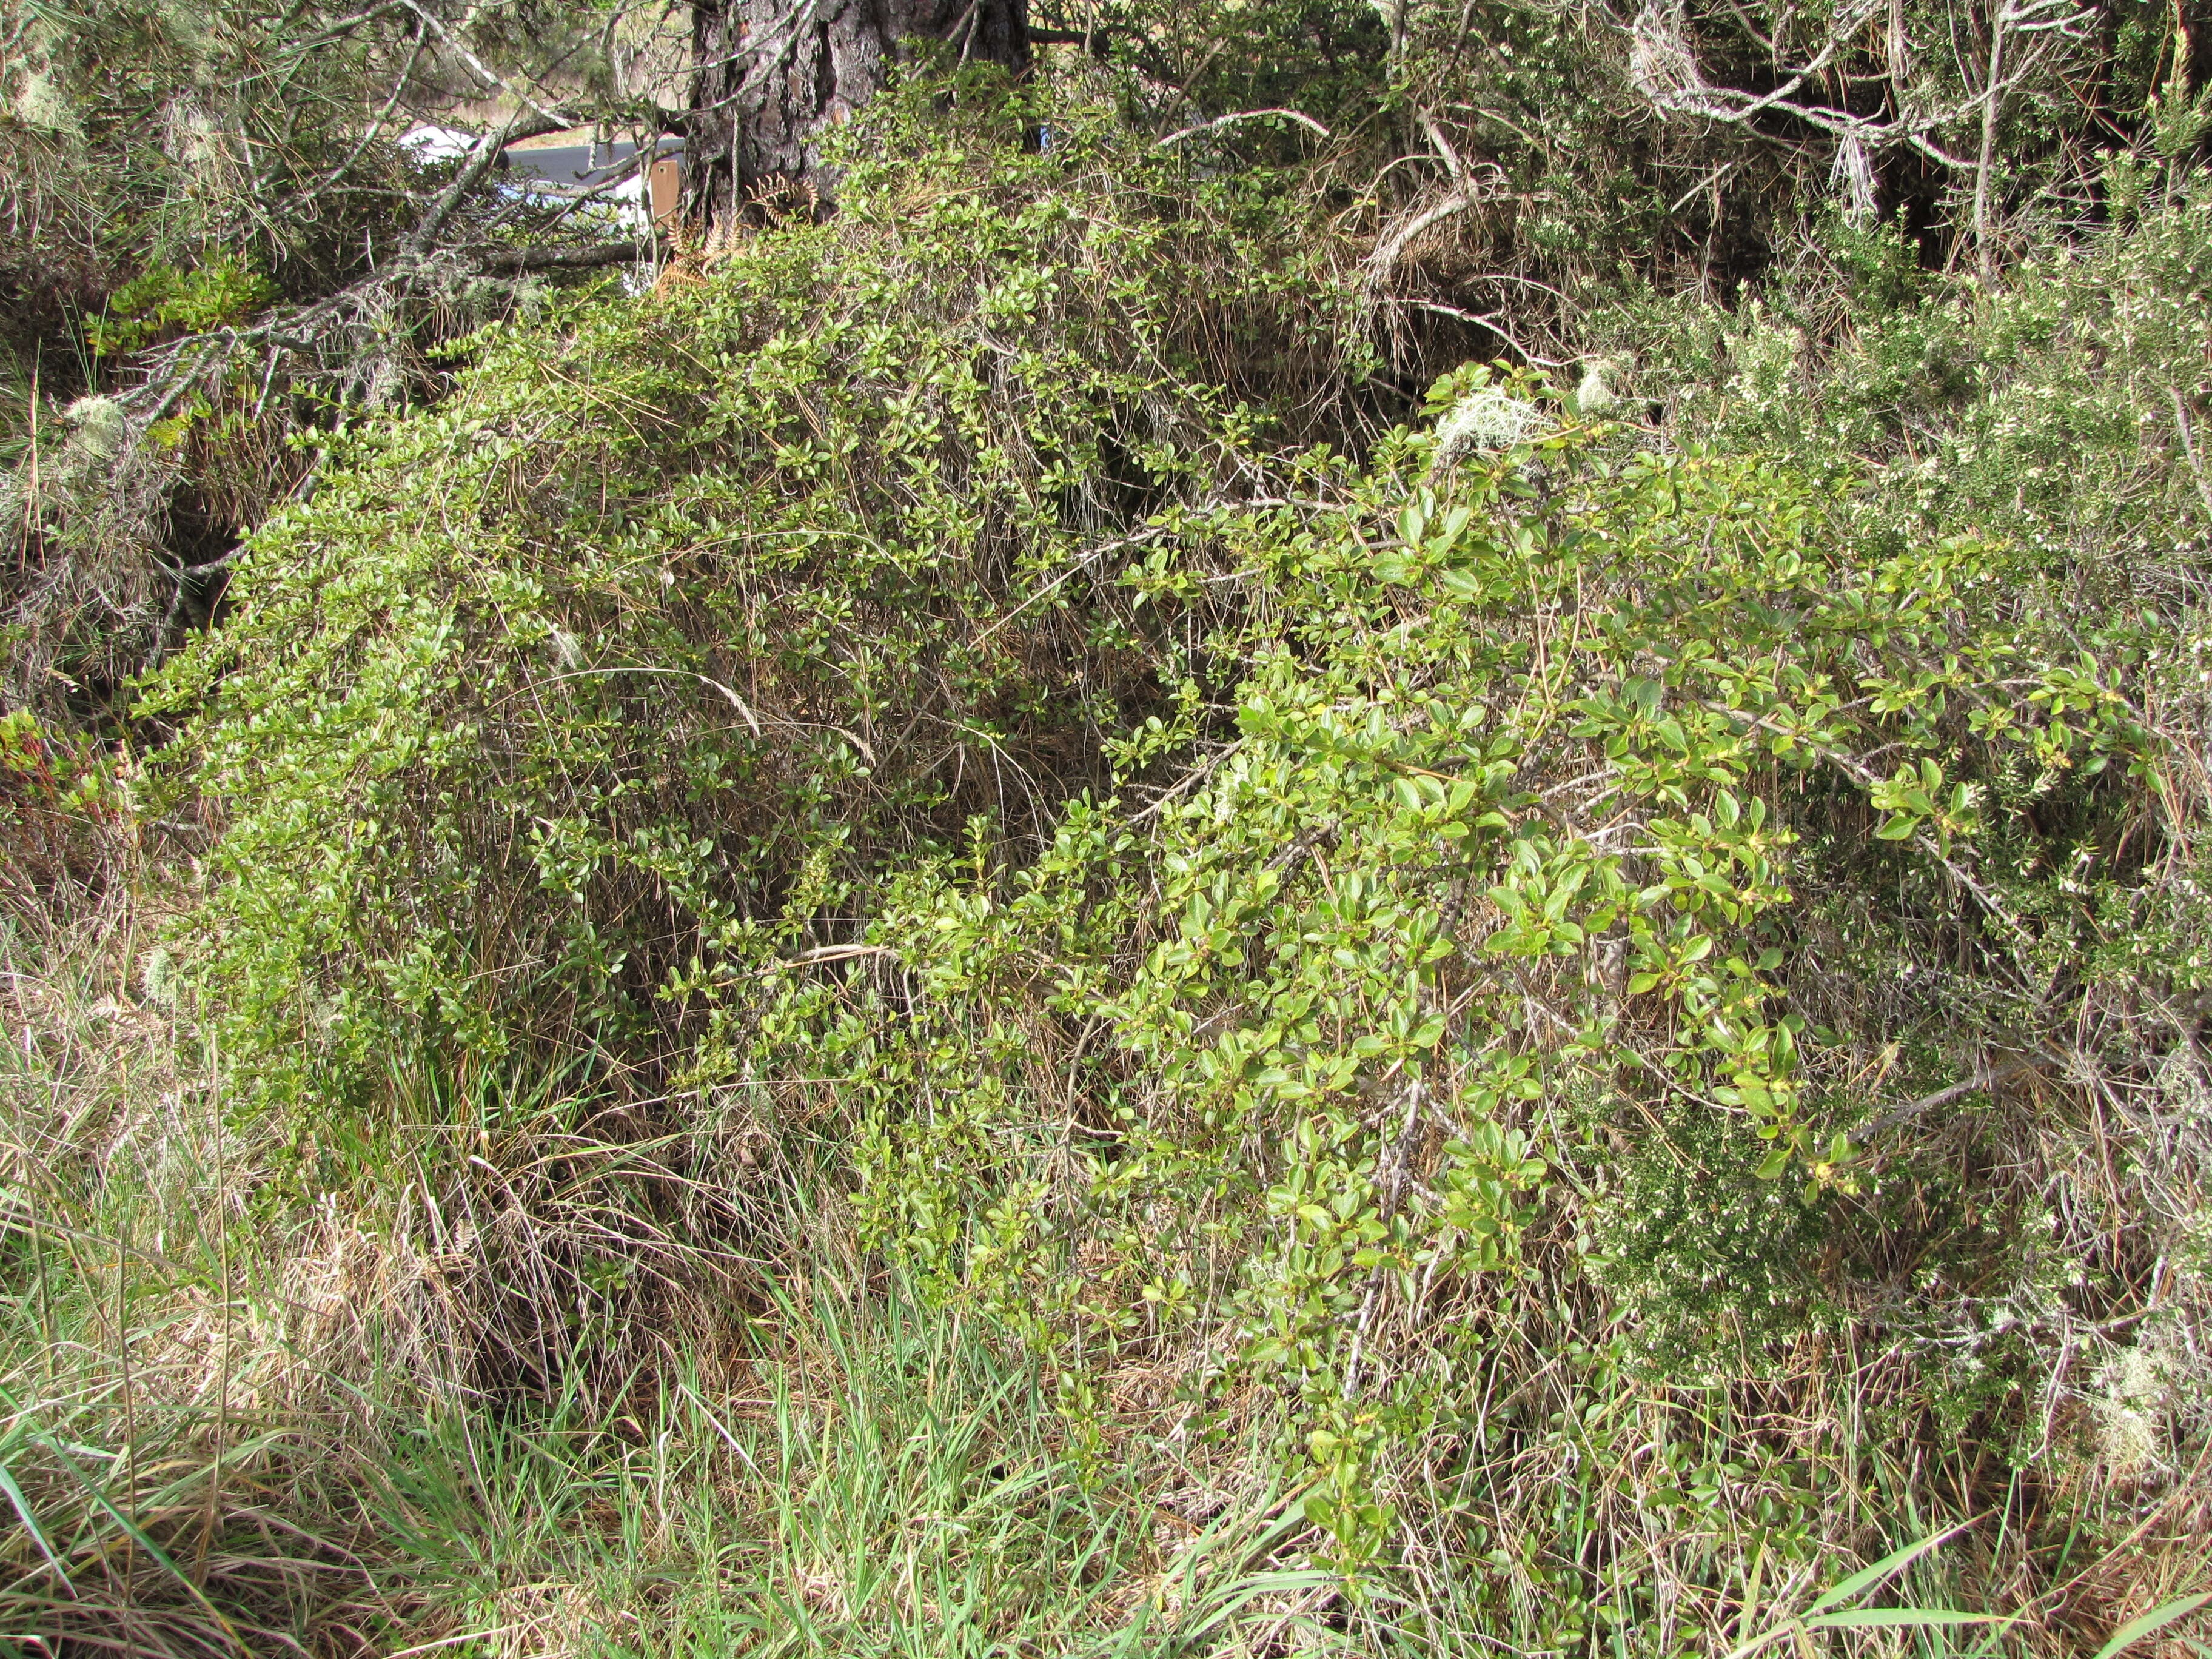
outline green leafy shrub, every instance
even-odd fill
[[[4,855],[4,870],[0,870],[0,901],[21,922],[35,923],[60,896],[90,896],[115,876],[131,839],[131,802],[113,768],[94,746],[69,732],[47,728],[23,709],[0,715],[0,855]]]
[[[1162,703],[1158,631],[1181,624],[1132,614],[1113,582],[1121,566],[1177,538],[1148,513],[1248,486],[1255,412],[1208,388],[1224,352],[1246,363],[1330,336],[1313,302],[1329,280],[1287,240],[1281,211],[1226,183],[1173,202],[1146,185],[1176,161],[1138,155],[1079,108],[1056,113],[1052,151],[1024,157],[1013,147],[1028,112],[985,98],[940,138],[921,88],[854,138],[846,201],[835,225],[754,240],[702,276],[678,270],[648,302],[579,301],[544,325],[490,331],[455,395],[430,415],[356,430],[322,493],[260,535],[237,578],[238,616],[167,673],[150,708],[204,708],[175,752],[222,811],[209,978],[272,1088],[356,1087],[418,1037],[493,1056],[525,1040],[588,1043],[621,1066],[667,1064],[723,1018],[743,1020],[785,957],[846,951],[869,873],[990,815],[1006,836],[1048,837],[1061,799],[1103,777],[1100,744]],[[1331,361],[1256,390],[1328,392]]]
[[[233,617],[157,687],[155,708],[194,708],[172,763],[220,816],[198,979],[306,1189],[373,1186],[398,1144],[347,1127],[453,1136],[446,1189],[619,1212],[720,1261],[775,1231],[778,1183],[837,1188],[871,1268],[888,1257],[934,1308],[1026,1344],[1075,1478],[1099,1476],[1133,1429],[1165,1435],[1197,1465],[1260,1439],[1283,1462],[1348,1627],[1384,1629],[1421,1581],[1478,1628],[1547,1646],[1677,1652],[1755,1620],[1765,1571],[1801,1585],[1923,1502],[2002,1514],[1983,1573],[2033,1607],[2082,1538],[2130,1538],[2117,1487],[2046,1477],[2072,1407],[2067,1372],[2201,1319],[2201,1137],[2158,1116],[2197,1088],[2201,677],[2186,437],[2197,261],[2186,203],[2088,249],[2080,280],[2145,322],[2117,355],[2037,296],[1905,293],[1826,356],[1778,311],[1692,318],[1672,428],[1655,434],[1531,376],[1468,366],[1364,453],[1297,448],[1366,365],[1353,312],[1288,204],[1117,140],[1079,108],[956,97],[944,131],[924,89],[862,125],[838,221],[769,234],[641,302],[589,301],[486,336],[447,406],[356,434],[321,493],[256,540]],[[611,1227],[542,1262],[585,1285],[574,1328],[533,1290],[517,1329],[634,1358],[591,1322],[693,1304],[628,1295]],[[538,1171],[484,1079],[550,1054],[590,1080]],[[560,1167],[604,1117],[591,1154],[652,1158],[653,1197]],[[2141,1471],[2169,1444],[2134,1386],[2114,1395]],[[2149,457],[2144,413],[2171,391],[2173,448]],[[2031,487],[2021,463],[2088,454]]]
[[[1060,1362],[1070,1410],[1088,1414],[1098,1372],[1186,1353],[1214,1403],[1250,1410],[1255,1389],[1287,1407],[1320,1481],[1311,1513],[1349,1563],[1379,1549],[1392,1522],[1367,1474],[1435,1423],[1518,1273],[1581,1271],[1552,1252],[1578,1211],[1595,1220],[1624,1314],[1704,1365],[1869,1316],[1886,1265],[1875,1203],[1890,1174],[1852,1142],[1895,1133],[1868,1020],[1886,992],[1827,938],[1845,892],[1897,939],[1948,955],[1948,1042],[1919,1064],[2050,1028],[2002,988],[2074,958],[2115,901],[2049,874],[2051,837],[2112,834],[2175,751],[2133,712],[2140,659],[2091,657],[2050,592],[2040,553],[1966,532],[1894,543],[1868,528],[1849,479],[1753,453],[1630,450],[1596,430],[1562,424],[1501,452],[1455,457],[1430,433],[1401,432],[1361,477],[1317,468],[1335,510],[1242,515],[1225,535],[1245,605],[1198,668],[1238,677],[1182,781],[1140,809],[1118,802],[1072,810],[1050,854],[1026,869],[918,876],[872,932],[903,970],[838,1007],[842,1103],[867,1107],[861,1206],[870,1233],[1036,1336]],[[1884,1327],[1929,1331],[2011,1295],[2024,1316],[2038,1301],[2001,1228],[1948,1240],[1987,1288],[1961,1305],[1933,1277],[1888,1291]],[[1127,579],[1155,603],[1219,576],[1159,565]],[[1439,385],[1435,415],[1500,392],[1477,374]],[[797,1026],[775,1070],[789,1071],[820,1024]],[[2144,914],[2171,902],[2163,875],[2136,890]],[[1828,1235],[1861,1254],[1824,1269]]]
[[[112,356],[131,352],[174,334],[205,332],[240,319],[276,296],[266,278],[226,257],[188,270],[158,264],[122,285],[110,297],[105,315],[88,325],[88,344],[95,355]]]

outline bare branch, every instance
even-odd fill
[[[1918,1115],[2033,1073],[2039,1073],[2053,1062],[2049,1055],[2016,1056],[1997,1066],[1979,1066],[1972,1076],[1887,1112],[1857,1132],[1852,1139],[1864,1143]]]
[[[487,88],[504,92],[525,104],[540,118],[552,124],[540,131],[555,131],[580,125],[574,117],[558,114],[540,104],[526,91],[513,86],[489,68],[440,20],[415,0],[400,0],[403,4],[446,41]]]
[[[544,115],[528,122],[511,120],[498,134],[485,134],[478,142],[469,160],[405,243],[403,252],[410,258],[418,258],[428,249],[469,193],[479,185],[507,145],[519,139],[561,131],[574,124],[562,118]]]
[[[1235,112],[1184,128],[1158,141],[1157,148],[1166,148],[1184,139],[1208,131],[1247,120],[1266,117],[1278,117],[1289,119],[1304,126],[1324,138],[1334,137],[1328,128],[1312,118],[1295,110],[1285,108],[1270,108]]]
[[[471,255],[485,270],[583,270],[629,263],[653,257],[656,244],[649,239],[578,247],[545,247],[502,250]]]

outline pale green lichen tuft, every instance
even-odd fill
[[[1483,386],[1469,390],[1437,422],[1435,435],[1437,460],[1445,463],[1468,452],[1494,453],[1509,449],[1529,437],[1541,423],[1542,414],[1533,403],[1495,386]]]
[[[122,453],[129,441],[129,420],[121,403],[112,397],[94,394],[78,398],[64,410],[64,419],[74,428],[70,441],[71,447],[88,459],[111,461]]]

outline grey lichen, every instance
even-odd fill
[[[79,127],[76,115],[59,86],[47,72],[34,69],[24,75],[18,88],[12,111],[15,119],[27,128],[57,135],[76,132]]]
[[[89,461],[112,462],[123,453],[130,441],[129,418],[121,403],[112,397],[95,394],[79,398],[63,411],[64,420],[73,428],[67,445],[74,458]]]
[[[1600,417],[1612,411],[1621,401],[1614,384],[1622,367],[1613,358],[1601,356],[1589,360],[1584,374],[1573,395],[1572,404],[1576,414],[1585,418]]]
[[[1494,386],[1479,386],[1468,392],[1440,418],[1435,430],[1435,460],[1442,465],[1468,452],[1495,453],[1507,450],[1529,438],[1543,422],[1542,411],[1532,402]]]

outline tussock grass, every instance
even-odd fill
[[[1293,1539],[1280,1491],[1211,1489],[1195,1516],[1159,1503],[1167,1451],[1104,1465],[1073,1451],[1030,1364],[953,1310],[930,1306],[851,1256],[849,1225],[793,1212],[794,1255],[739,1296],[726,1261],[635,1232],[644,1205],[614,1213],[580,1176],[504,1224],[466,1177],[526,1134],[524,1170],[623,1160],[665,1180],[650,1149],[583,1136],[598,1103],[557,1077],[466,1084],[428,1070],[393,1082],[392,1123],[301,1155],[228,1121],[217,1066],[185,1010],[157,1002],[116,965],[127,938],[91,927],[69,936],[8,936],[9,1045],[0,1064],[8,1279],[0,1319],[0,1491],[13,1515],[0,1594],[0,1652],[53,1654],[393,1653],[412,1646],[503,1655],[1182,1652],[1241,1628],[1291,1629],[1319,1575],[1277,1562]],[[687,1299],[651,1317],[592,1281],[589,1261],[638,1258],[658,1292],[680,1282]],[[352,1182],[299,1201],[302,1168]]]
[[[1376,1480],[1407,1522],[1401,1547],[1350,1577],[1327,1566],[1270,1446],[1265,1397],[1247,1397],[1243,1429],[1206,1443],[1170,1389],[1132,1389],[1110,1444],[1073,1433],[1036,1366],[988,1321],[926,1298],[852,1249],[849,1219],[810,1212],[801,1170],[774,1202],[792,1254],[744,1290],[713,1260],[682,1264],[693,1298],[657,1322],[604,1306],[572,1326],[552,1370],[506,1370],[551,1340],[544,1310],[518,1315],[525,1291],[575,1299],[565,1242],[547,1221],[505,1296],[472,1301],[470,1273],[432,1253],[426,1217],[404,1247],[368,1222],[399,1214],[374,1138],[362,1142],[350,1188],[301,1206],[272,1196],[272,1148],[240,1141],[185,1012],[116,992],[118,939],[90,932],[39,946],[10,936],[4,1087],[9,1223],[0,1451],[13,1517],[0,1635],[25,1655],[460,1651],[496,1655],[1470,1654],[1562,1643],[1563,1583],[1638,1584],[1662,1619],[1616,1628],[1629,1652],[1726,1652],[1804,1613],[1850,1561],[1971,1516],[1955,1494],[1985,1492],[1987,1450],[1927,1429],[1903,1437],[1881,1426],[1900,1358],[1812,1349],[1778,1374],[1692,1386],[1624,1372],[1593,1335],[1607,1317],[1584,1290],[1537,1279],[1485,1316],[1501,1337],[1464,1418],[1386,1456]],[[2063,1652],[2196,1589],[2206,1515],[2201,1480],[2115,1481],[2084,1464],[2068,1483],[2014,1474],[2006,1516],[1920,1558],[1868,1605],[1986,1612],[2015,1583],[2048,1586],[2002,1629],[1831,1632],[1857,1652]],[[563,1078],[468,1087],[424,1078],[402,1091],[418,1131],[436,1114],[465,1136],[418,1135],[408,1178],[456,1178],[450,1154],[510,1112],[539,1126],[591,1121]],[[540,1156],[581,1143],[550,1127]]]
[[[359,1613],[361,1531],[339,1502],[349,1413],[334,1410],[317,1349],[330,1312],[307,1274],[253,1233],[253,1169],[225,1123],[214,1076],[168,1012],[146,1000],[131,957],[133,932],[112,903],[41,939],[18,926],[0,938],[9,1041],[0,1056],[0,1193],[4,1193],[5,1300],[0,1308],[0,1460],[15,1525],[6,1547],[0,1633],[23,1652],[215,1653],[279,1650]]]

